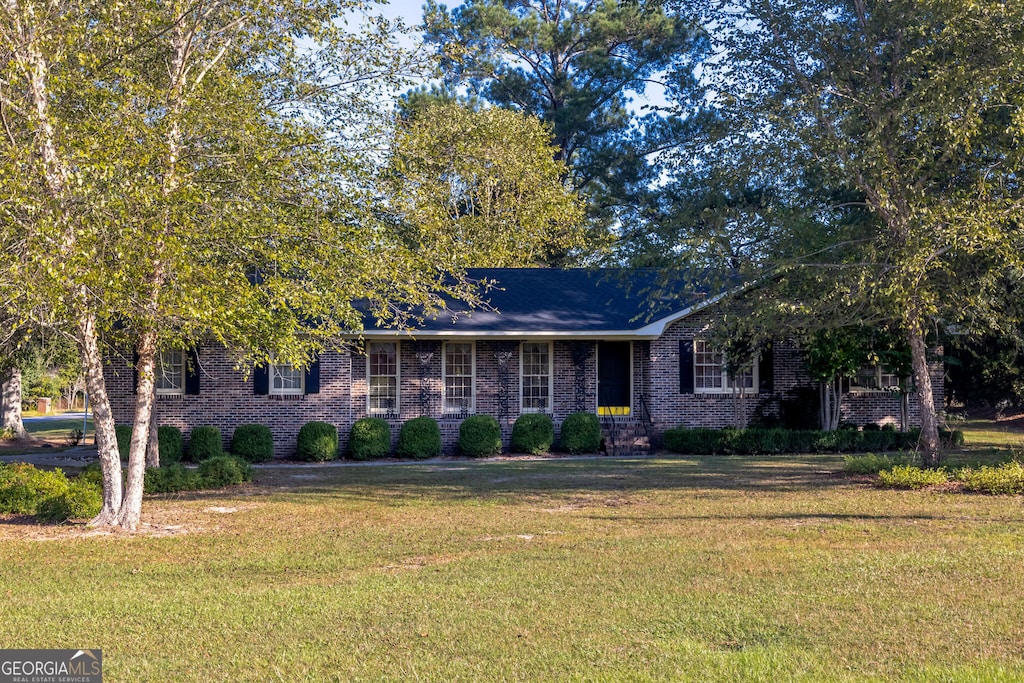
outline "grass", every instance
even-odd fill
[[[841,475],[841,458],[707,458],[436,463],[401,466],[261,469],[258,483],[223,492],[156,498],[146,504],[146,520],[172,536],[88,536],[80,531],[14,524],[0,525],[0,575],[6,596],[0,631],[5,647],[102,647],[108,681],[369,680],[481,681],[488,680],[1010,681],[1024,677],[1024,546],[1020,498],[882,490]]]
[[[25,422],[25,428],[33,441],[7,442],[0,441],[0,455],[17,454],[33,451],[42,448],[46,448],[48,452],[59,452],[69,447],[70,436],[74,430],[82,430],[84,420],[67,418],[69,419],[51,419]],[[93,423],[90,417],[87,423],[88,434],[87,443],[93,443]],[[26,413],[26,417],[31,416]]]

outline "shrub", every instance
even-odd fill
[[[191,430],[188,451],[188,459],[193,462],[200,462],[223,454],[223,443],[220,431],[216,426],[198,426]]]
[[[197,471],[187,469],[179,463],[175,463],[157,468],[147,468],[145,472],[144,485],[144,492],[149,494],[160,493],[168,493],[200,489],[204,487]]]
[[[369,460],[386,456],[391,450],[391,435],[390,426],[387,421],[381,418],[366,417],[358,420],[354,423],[350,431],[348,449],[352,458],[356,460]]]
[[[399,456],[420,459],[435,457],[441,454],[441,435],[437,421],[427,415],[407,420],[402,426],[399,434],[396,452]]]
[[[950,448],[962,447],[965,442],[963,430],[954,430],[940,429],[939,434],[940,440],[943,447]]]
[[[690,455],[709,454],[715,454],[723,452],[722,435],[720,431],[703,428],[687,429],[683,427],[666,430],[663,437],[663,445],[667,450],[677,453]]]
[[[917,489],[945,483],[949,480],[949,473],[944,469],[926,469],[914,466],[904,465],[896,465],[890,469],[879,471],[879,483],[885,487],[905,489]]]
[[[249,462],[265,462],[271,460],[274,454],[273,439],[272,434],[269,428],[260,424],[244,424],[236,427],[232,436],[230,451],[232,455],[242,458]]]
[[[297,438],[297,444],[296,459],[313,462],[321,462],[336,459],[338,451],[338,433],[337,428],[330,424],[318,421],[306,422],[300,429]]]
[[[203,488],[220,488],[231,485],[239,484],[251,480],[252,476],[252,469],[247,461],[232,455],[220,455],[203,461],[199,466],[197,472],[202,481]]]
[[[36,518],[42,522],[48,522],[61,524],[71,519],[90,519],[98,515],[102,507],[102,490],[85,480],[76,480],[69,485],[65,491],[40,501],[36,510]]]
[[[84,481],[102,490],[102,470],[99,462],[95,461],[85,466],[79,473],[76,479],[79,481]]]
[[[566,417],[561,426],[560,441],[561,449],[573,454],[588,453],[595,453],[600,447],[602,438],[599,418],[594,413],[577,412]]]
[[[127,461],[129,458],[130,445],[133,429],[131,425],[115,425],[115,435],[119,454],[122,461]]]
[[[461,423],[460,427],[458,444],[459,450],[463,455],[470,457],[482,457],[499,453],[502,448],[501,430],[495,418],[488,415],[475,415],[467,418]]]
[[[876,474],[881,471],[891,469],[896,463],[887,455],[879,455],[872,453],[861,455],[844,457],[844,471],[853,474]]]
[[[547,414],[521,414],[513,426],[510,442],[510,448],[511,452],[536,454],[549,452],[554,441],[554,434],[553,421]]]
[[[158,437],[159,454],[161,464],[169,464],[182,461],[183,441],[182,434],[180,429],[174,426],[160,426],[157,431]]]
[[[864,432],[874,431],[880,431],[882,427],[878,424],[874,423],[865,423],[862,428]]]
[[[0,465],[0,514],[34,514],[39,503],[46,499],[63,494],[69,487],[69,482],[61,469],[52,471],[40,470],[26,463],[14,463],[9,465]]]
[[[983,466],[977,469],[963,468],[957,472],[957,478],[964,483],[964,489],[992,494],[1019,494],[1024,493],[1024,464],[1018,461],[1011,461],[995,467]]]
[[[11,441],[16,438],[16,434],[14,428],[8,427],[0,430],[0,442],[7,441]]]

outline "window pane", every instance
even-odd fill
[[[721,353],[717,352],[706,342],[702,340],[696,340],[694,346],[695,389],[722,389],[724,371]]]
[[[303,370],[287,364],[271,364],[270,368],[271,392],[277,394],[301,394],[303,391]]]
[[[445,347],[445,386],[444,409],[448,413],[469,412],[473,410],[473,343],[447,343]]]
[[[550,407],[550,358],[549,343],[523,343],[522,396],[523,410],[537,412],[548,411]]]
[[[182,351],[166,351],[159,354],[156,371],[155,387],[158,392],[165,393],[184,393],[184,355]]]
[[[371,414],[390,414],[397,413],[398,407],[398,347],[396,342],[371,342],[368,346],[368,364],[369,368],[368,387],[368,409]]]

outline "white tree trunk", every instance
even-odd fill
[[[15,367],[10,370],[9,378],[2,384],[2,392],[0,392],[0,412],[2,412],[2,419],[0,419],[0,431],[11,430],[17,438],[24,438],[26,434],[22,417],[22,375],[20,367]]]
[[[103,478],[103,506],[101,512],[90,522],[92,526],[114,525],[123,499],[121,460],[117,446],[113,416],[105,385],[102,357],[96,335],[95,320],[91,313],[86,312],[79,317],[79,329],[80,347],[87,388],[91,399],[97,450]]]
[[[160,457],[158,433],[158,423],[157,408],[155,399],[152,405],[148,440],[146,456],[146,468],[158,468],[160,465]]]
[[[922,458],[925,465],[931,467],[938,467],[941,457],[938,430],[938,417],[935,406],[922,322],[916,309],[912,307],[907,316],[907,339],[910,345],[912,365],[920,408],[921,424],[921,440]]]

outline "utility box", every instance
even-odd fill
[[[37,412],[41,414],[49,414],[51,410],[51,398],[47,397],[37,398]]]

